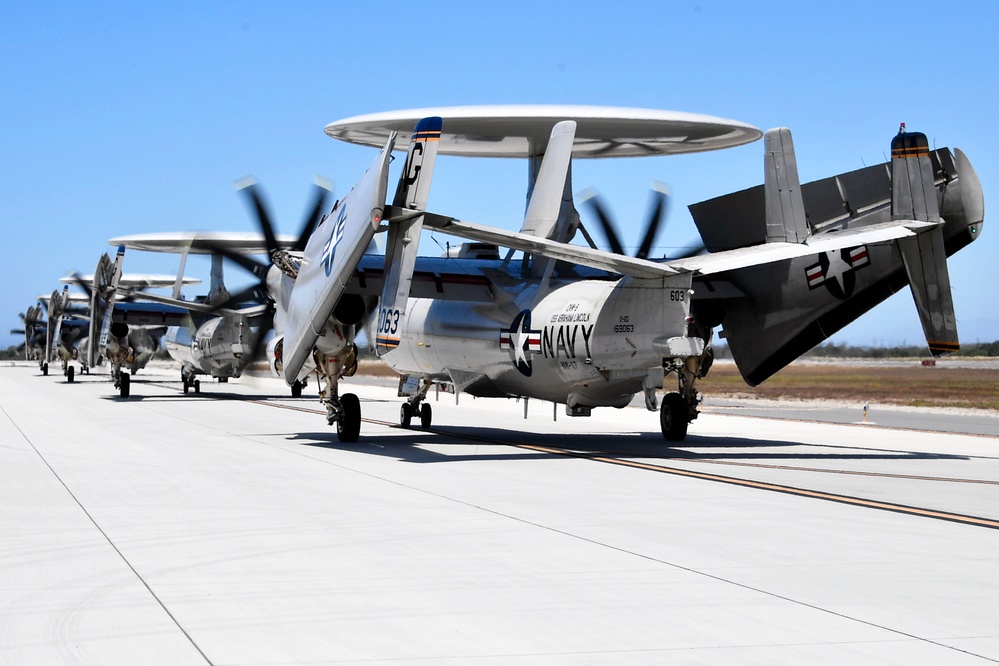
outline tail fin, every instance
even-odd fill
[[[892,220],[914,220],[935,225],[911,237],[900,239],[898,243],[908,279],[930,352],[935,357],[958,351],[960,347],[943,235],[944,227],[941,220],[933,170],[926,135],[917,132],[907,133],[902,129],[892,142],[892,195],[891,214]]]
[[[811,233],[806,219],[791,133],[788,128],[776,128],[765,131],[765,183],[764,187],[765,197],[766,242],[778,242],[803,243]]]
[[[569,176],[572,149],[575,136],[576,126],[575,121],[562,121],[554,126],[531,193],[521,232],[541,238],[552,238],[555,233]]]
[[[418,215],[409,219],[390,221],[385,256],[385,279],[379,305],[377,332],[374,342],[377,353],[381,354],[396,348],[399,343],[399,319],[405,315],[423,224],[423,215]],[[441,117],[428,117],[419,121],[413,133],[404,168],[400,177],[393,204],[396,209],[424,211],[426,207],[443,123]]]
[[[957,350],[957,332],[945,258],[980,236],[984,208],[981,186],[967,158],[957,150],[954,158],[947,148],[927,152],[925,139],[909,134],[897,139],[894,164],[872,166],[802,185],[801,193],[812,234],[808,242],[840,229],[860,229],[901,222],[915,234],[892,243],[878,242],[769,264],[733,270],[724,276],[741,295],[719,297],[709,279],[693,304],[696,313],[700,299],[714,295],[713,306],[735,360],[746,383],[757,385],[895,293],[911,286],[933,354]],[[770,232],[765,215],[766,187],[755,187],[690,207],[708,247],[714,250],[762,243]],[[785,164],[790,151],[783,149]]]

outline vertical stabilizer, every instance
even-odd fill
[[[396,348],[399,343],[399,319],[405,315],[423,224],[423,215],[411,219],[389,222],[385,258],[385,279],[379,305],[378,327],[375,343],[376,351],[381,354]],[[393,203],[397,209],[425,211],[443,124],[441,117],[431,117],[420,120],[413,133],[405,165],[401,174]]]
[[[959,341],[943,236],[944,226],[941,220],[933,169],[926,136],[919,132],[906,133],[903,126],[892,142],[892,219],[934,223],[936,225],[919,232],[916,236],[899,239],[898,244],[929,349],[933,357],[959,351]]]
[[[805,241],[811,232],[806,219],[796,163],[796,159],[790,130],[786,128],[774,128],[765,132],[765,182],[764,186],[765,198],[766,242],[778,242],[801,243]]]
[[[575,121],[562,121],[554,126],[530,198],[521,232],[541,238],[552,238],[558,221],[569,170],[576,127]]]
[[[932,163],[930,159],[927,137],[921,132],[906,132],[903,124],[901,129],[891,142],[892,162],[892,197],[891,220],[913,220],[937,223],[941,221]]]

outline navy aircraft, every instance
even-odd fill
[[[276,326],[283,331],[283,311],[276,312],[270,294],[280,290],[281,270],[272,264],[264,264],[249,257],[254,254],[268,254],[274,263],[286,255],[285,250],[300,254],[326,203],[328,189],[318,185],[314,199],[298,237],[272,234],[270,223],[265,224],[266,234],[191,231],[131,235],[110,239],[110,244],[143,251],[175,253],[182,255],[177,279],[182,278],[189,254],[211,255],[210,292],[192,301],[183,300],[177,288],[172,298],[122,289],[123,293],[189,313],[182,321],[166,329],[164,344],[171,357],[181,365],[181,376],[184,392],[200,393],[200,375],[207,375],[226,383],[231,378],[239,378],[247,366],[257,357],[269,331]],[[260,283],[232,295],[224,284],[222,259],[227,256],[254,274]],[[254,184],[246,184],[241,188],[255,210],[266,219],[266,208]],[[291,385],[292,397],[299,397],[307,381],[303,380]],[[295,264],[289,259],[283,265],[289,271]],[[268,286],[268,274],[275,282]]]
[[[18,315],[22,323],[22,329],[11,329],[11,334],[24,335],[24,341],[17,347],[17,351],[24,353],[24,360],[33,360],[38,361],[41,367],[43,361],[47,324],[44,318],[45,310],[40,301],[39,304],[30,306],[25,312]],[[47,366],[44,371],[47,375]]]
[[[800,185],[790,130],[779,128],[764,132],[743,123],[703,115],[616,108],[506,106],[449,108],[362,115],[328,125],[328,136],[381,148],[368,172],[317,226],[293,268],[269,294],[283,318],[283,331],[267,346],[268,362],[291,385],[314,373],[320,380],[320,399],[342,442],[357,441],[362,418],[357,396],[339,391],[339,382],[356,369],[357,331],[367,326],[375,352],[402,375],[400,423],[408,427],[416,416],[426,428],[433,422],[426,394],[433,385],[474,395],[533,398],[563,404],[569,416],[587,416],[595,406],[624,407],[639,393],[650,411],[659,410],[663,439],[680,442],[698,413],[697,383],[711,369],[713,331],[719,327],[746,382],[755,386],[908,283],[933,356],[957,351],[958,337],[945,258],[979,237],[984,216],[982,190],[972,166],[961,150],[930,150],[924,134],[902,130],[893,138],[891,162]],[[690,206],[707,253],[653,261],[572,243],[578,232],[589,240],[572,199],[572,159],[673,154],[719,149],[753,141],[764,136],[764,185]],[[427,212],[425,208],[437,154],[527,158],[529,169],[527,210],[519,233]],[[424,227],[472,241],[442,259],[415,256]],[[391,204],[387,201],[389,160],[399,138],[408,139],[408,156]],[[385,256],[365,253],[376,233],[387,232]],[[669,380],[675,384],[659,401],[658,393]]]

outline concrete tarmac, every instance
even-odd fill
[[[990,663],[999,659],[999,437],[749,418],[709,412],[694,422],[683,445],[665,448],[655,415],[640,409],[597,409],[590,418],[553,417],[552,405],[521,402],[440,395],[430,432],[397,428],[399,405],[394,388],[345,382],[342,389],[360,395],[364,419],[360,443],[341,445],[313,396],[292,400],[282,381],[248,379],[222,384],[203,381],[201,395],[182,394],[177,371],[145,371],[134,378],[131,399],[120,399],[105,376],[42,377],[34,365],[17,364],[0,369],[0,664],[417,664]]]

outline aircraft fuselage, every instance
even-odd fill
[[[586,280],[553,286],[543,292],[539,282],[529,283],[508,302],[492,304],[411,298],[402,318],[388,312],[380,315],[379,334],[398,335],[399,346],[384,353],[383,359],[400,373],[427,375],[436,380],[452,382],[459,390],[482,396],[523,396],[583,407],[626,405],[648,382],[662,386],[663,357],[675,357],[679,348],[687,356],[701,353],[692,340],[686,337],[691,294],[688,276],[686,283],[666,284],[667,279]]]

